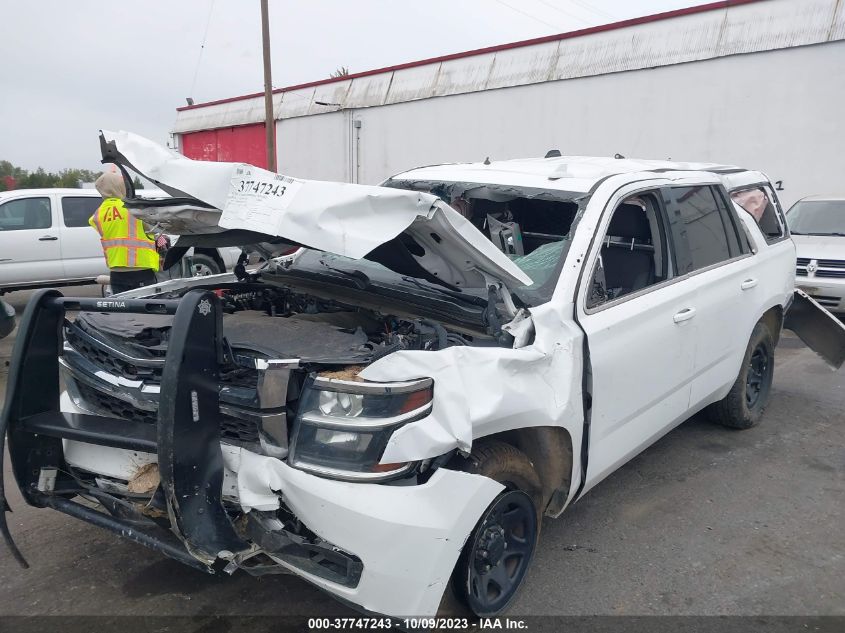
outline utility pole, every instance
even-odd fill
[[[275,122],[273,108],[272,81],[270,47],[269,12],[267,0],[261,0],[262,41],[263,47],[264,83],[265,103],[265,124],[267,164],[270,171],[276,172]]]

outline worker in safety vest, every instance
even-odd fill
[[[112,293],[117,293],[156,283],[155,273],[159,270],[159,255],[154,241],[146,232],[142,221],[130,215],[123,202],[126,193],[126,189],[122,174],[115,170],[103,173],[95,182],[95,187],[103,198],[103,202],[89,220],[89,224],[98,231],[101,237],[101,243],[110,273],[110,281]]]

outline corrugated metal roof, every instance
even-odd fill
[[[729,0],[568,33],[448,56],[274,91],[275,117],[281,119],[324,113],[339,109],[371,107],[442,96],[670,65],[738,54],[767,51],[845,39],[845,3],[837,0]],[[175,133],[259,123],[264,120],[263,93],[178,108]],[[334,105],[319,105],[318,101]]]

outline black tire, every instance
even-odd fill
[[[462,611],[481,617],[491,617],[503,612],[512,602],[521,586],[535,550],[540,531],[542,488],[538,475],[527,456],[511,445],[498,441],[489,441],[480,444],[466,460],[459,458],[451,465],[466,472],[486,476],[504,485],[506,489],[491,503],[467,539],[452,575],[451,586],[441,606],[441,612],[454,613]]]
[[[204,254],[195,254],[189,257],[190,263],[190,276],[196,276],[215,275],[224,272],[217,261],[213,258]]]
[[[706,410],[707,417],[712,421],[726,427],[736,429],[749,429],[758,423],[769,400],[774,373],[774,338],[765,323],[759,322],[753,330],[737,380],[725,398],[709,406]]]

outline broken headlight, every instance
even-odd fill
[[[373,481],[390,479],[408,472],[414,466],[411,462],[383,464],[379,463],[392,433],[399,427],[428,415],[432,408],[433,381],[428,379],[391,383],[378,383],[340,380],[317,377],[307,385],[300,400],[298,413],[294,421],[289,462],[292,466],[327,477],[358,481]]]

